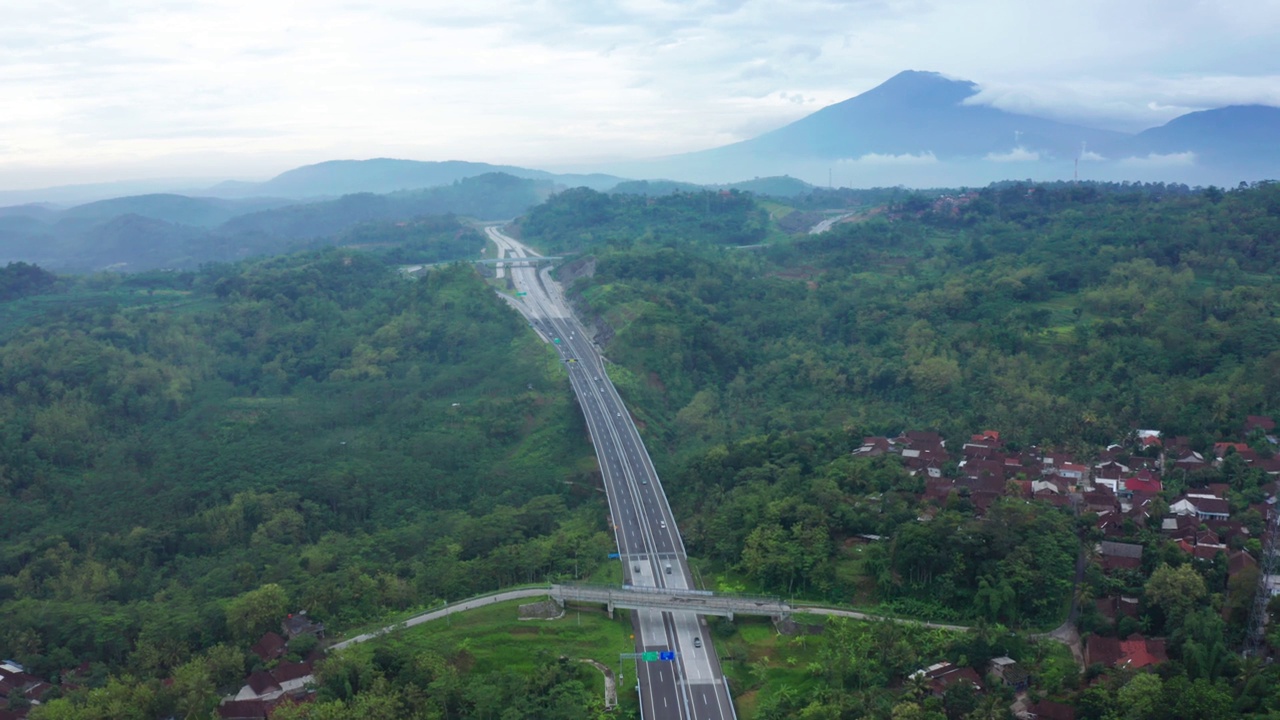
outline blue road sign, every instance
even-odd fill
[[[608,556],[609,559],[618,559],[620,558],[620,554],[618,553],[609,553]]]
[[[659,660],[666,661],[675,661],[675,651],[663,651],[659,653]]]

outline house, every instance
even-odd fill
[[[1218,442],[1213,445],[1215,459],[1220,460],[1225,457],[1229,449],[1238,453],[1252,452],[1250,447],[1245,443]]]
[[[1095,464],[1094,469],[1095,482],[1105,479],[1108,480],[1119,480],[1131,471],[1129,467],[1113,459],[1108,460]]]
[[[51,684],[44,680],[28,673],[23,665],[12,660],[4,660],[0,665],[0,700],[7,698],[16,693],[31,703],[38,703],[54,688]]]
[[[1250,568],[1258,569],[1258,563],[1249,553],[1243,550],[1239,550],[1228,555],[1228,576],[1233,577]]]
[[[274,706],[272,702],[261,700],[232,700],[221,703],[217,709],[218,717],[222,720],[262,720],[269,717],[269,713]]]
[[[1077,483],[1084,481],[1088,475],[1089,469],[1087,466],[1071,462],[1065,462],[1058,466],[1057,473],[1059,476],[1072,479]]]
[[[1119,494],[1131,496],[1136,493],[1151,495],[1157,495],[1162,491],[1163,487],[1158,475],[1148,470],[1141,470],[1136,475],[1123,479],[1123,488]]]
[[[1163,518],[1161,522],[1161,533],[1171,538],[1193,539],[1200,523],[1193,513]]]
[[[313,622],[307,617],[305,610],[295,614],[290,614],[282,622],[282,629],[289,640],[302,635],[311,635],[320,639],[324,639],[324,624]]]
[[[1211,519],[1226,520],[1230,518],[1230,507],[1228,501],[1211,495],[1188,493],[1170,506],[1170,512],[1179,515],[1193,515],[1202,521]]]
[[[1200,453],[1192,451],[1187,451],[1176,456],[1174,463],[1174,468],[1180,470],[1190,473],[1195,472],[1208,466],[1203,457]]]
[[[949,662],[942,662],[917,671],[911,674],[910,678],[924,677],[928,682],[931,694],[938,696],[943,695],[949,687],[961,682],[971,683],[977,691],[981,692],[983,688],[977,674],[971,667],[957,667]]]
[[[295,696],[307,694],[306,686],[314,680],[312,662],[298,662],[281,661],[272,671],[257,670],[247,678],[246,683],[235,696],[233,700],[242,701],[259,700],[273,701],[285,696]]]
[[[858,449],[853,451],[853,455],[868,457],[874,457],[886,454],[891,451],[891,442],[887,437],[875,436],[863,438],[862,444]]]
[[[1098,490],[1083,493],[1083,498],[1084,504],[1087,510],[1101,514],[1109,512],[1119,512],[1120,506],[1118,497],[1107,489],[1103,488]]]
[[[1124,640],[1096,635],[1091,636],[1088,640],[1085,651],[1086,665],[1098,663],[1108,667],[1125,667],[1137,669],[1167,662],[1167,654],[1164,639],[1146,638],[1140,634],[1134,633]]]
[[[1275,422],[1271,416],[1248,416],[1242,430],[1242,435],[1247,436],[1255,430],[1261,430],[1264,434],[1268,435],[1272,434],[1276,426]]]
[[[286,642],[280,635],[269,631],[263,635],[255,645],[251,647],[251,651],[256,655],[264,662],[268,662],[279,658],[283,656],[287,648]]]
[[[1095,606],[1101,615],[1114,623],[1119,617],[1126,616],[1137,619],[1139,612],[1139,601],[1137,597],[1119,596],[1109,596],[1096,599]]]
[[[1120,569],[1131,570],[1138,570],[1141,566],[1141,560],[1143,552],[1143,546],[1135,544],[1107,541],[1101,541],[1096,549],[1101,559],[1101,564],[1105,572],[1109,572]]]
[[[988,674],[998,678],[1004,685],[1014,688],[1016,692],[1021,692],[1029,687],[1031,680],[1030,674],[1023,668],[1017,665],[1016,661],[1006,656],[991,659]]]
[[[1041,700],[1028,708],[1021,716],[1025,720],[1075,720],[1075,711],[1072,706],[1047,700]]]

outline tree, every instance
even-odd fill
[[[1177,625],[1190,609],[1196,605],[1207,593],[1204,579],[1189,565],[1184,565],[1174,568],[1166,564],[1161,564],[1151,575],[1144,587],[1147,601],[1163,610],[1171,625]]]
[[[255,639],[263,633],[277,627],[286,614],[288,606],[288,597],[284,589],[273,583],[243,594],[227,603],[226,610],[227,627],[238,640],[246,641]]]
[[[1117,691],[1117,703],[1121,720],[1158,720],[1161,716],[1164,686],[1159,676],[1149,673],[1138,673]]]

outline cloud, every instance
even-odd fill
[[[1190,151],[1180,153],[1160,154],[1153,153],[1146,156],[1121,158],[1119,162],[1122,166],[1137,168],[1162,168],[1195,166],[1196,154]]]
[[[461,158],[548,166],[592,159],[665,155],[744,140],[751,128],[778,126],[865,91],[904,69],[934,70],[980,83],[975,103],[1134,130],[1159,124],[1186,110],[1245,103],[1280,104],[1280,3],[1270,0],[1210,3],[1193,0],[1081,0],[1028,3],[1011,0],[644,0],[381,0],[377,4],[311,0],[301,12],[296,0],[200,0],[172,4],[157,0],[5,0],[5,22],[0,25],[0,95],[8,100],[0,119],[0,172],[28,167],[61,168],[71,183],[79,167],[145,162],[152,172],[200,174],[193,158],[304,158],[311,161],[392,154],[419,159]]]
[[[1091,151],[1086,150],[1080,154],[1079,160],[1083,160],[1093,162],[1105,161],[1107,158],[1101,154]]]
[[[914,166],[936,164],[938,160],[932,151],[926,151],[918,154],[886,154],[874,153],[866,154],[855,159],[841,159],[836,162],[843,165],[855,164],[860,165],[881,165]]]
[[[1027,150],[1025,147],[1019,146],[1006,153],[988,153],[984,158],[985,161],[1004,163],[1025,162],[1037,161],[1041,159],[1039,152]]]

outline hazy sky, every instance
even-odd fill
[[[0,189],[144,177],[262,178],[296,165],[328,159],[389,156],[428,160],[461,159],[552,167],[601,159],[646,157],[717,146],[758,134],[870,88],[903,69],[932,70],[979,83],[985,100],[1004,108],[1127,129],[1157,125],[1187,110],[1254,101],[1280,106],[1280,0],[714,0],[669,3],[661,0],[378,0],[372,3],[332,0],[4,0],[0,12]]]

